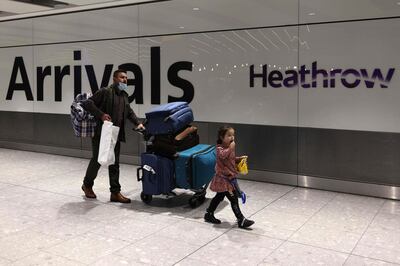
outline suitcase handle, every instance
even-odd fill
[[[139,183],[142,179],[140,176],[140,172],[141,170],[143,175],[143,167],[139,167],[138,169],[137,167],[137,180]]]
[[[174,111],[174,116],[179,116],[179,117],[183,115],[181,114],[185,114],[188,110],[191,110],[190,107],[186,106],[188,107],[181,108],[175,112]],[[170,118],[171,120],[171,115],[170,115],[166,117],[165,118],[163,121],[163,122],[167,122]]]

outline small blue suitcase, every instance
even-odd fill
[[[167,194],[171,192],[175,187],[174,178],[174,166],[173,161],[167,158],[153,154],[149,153],[141,153],[141,166],[137,170],[137,175],[138,181],[142,181],[142,193],[147,196],[152,195]],[[140,177],[140,171],[142,171],[142,177]]]
[[[181,188],[188,189],[199,189],[210,182],[213,177],[215,173],[216,155],[216,150],[214,145],[199,144],[191,148],[180,152],[178,158],[174,160],[175,166],[175,177],[177,186]]]
[[[146,113],[146,132],[151,135],[172,134],[177,132],[185,127],[189,124],[193,122],[194,119],[192,111],[187,102],[174,102],[162,105],[157,107]]]

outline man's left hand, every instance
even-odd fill
[[[144,128],[143,124],[139,124],[136,128],[136,130],[145,130],[145,126]]]

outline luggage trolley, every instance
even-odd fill
[[[146,204],[150,204],[154,195],[160,195],[177,196],[173,190],[177,188],[189,190],[195,193],[189,200],[189,205],[193,208],[199,206],[205,201],[207,188],[215,172],[216,155],[215,146],[206,144],[199,144],[195,143],[190,148],[180,151],[172,157],[165,157],[153,151],[152,144],[157,135],[164,134],[176,134],[190,124],[193,120],[192,112],[186,103],[178,102],[160,106],[146,114],[145,131],[138,131],[143,135],[145,151],[141,153],[141,165],[137,170],[137,180],[142,182],[141,200]],[[154,113],[160,113],[160,110],[167,110],[160,116],[156,115],[154,120]],[[164,125],[168,123],[173,125]],[[174,116],[177,112],[178,116]],[[189,112],[189,114],[184,113]]]

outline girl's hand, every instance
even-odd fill
[[[234,141],[232,141],[229,146],[229,148],[233,148],[231,149],[235,148],[235,144],[236,145]]]

